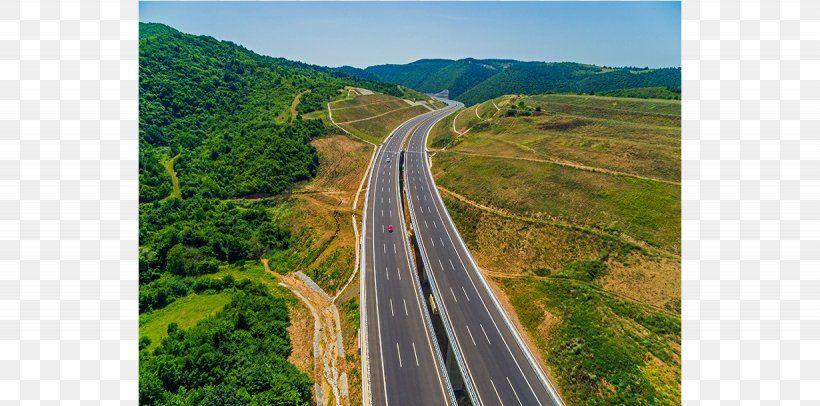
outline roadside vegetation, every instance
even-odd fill
[[[353,135],[374,144],[380,144],[390,133],[394,129],[406,120],[429,111],[438,107],[438,102],[428,98],[423,100],[413,101],[382,94],[369,94],[365,95],[354,95],[330,103],[330,109],[335,123]]]
[[[434,152],[433,173],[447,208],[480,266],[508,307],[569,404],[679,404],[680,400],[680,102],[672,100],[621,98],[584,95],[546,94],[530,96],[504,96],[465,108],[432,128],[428,147]]]

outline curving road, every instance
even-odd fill
[[[442,116],[437,116],[424,121],[413,130],[406,148],[405,185],[413,227],[431,283],[451,342],[464,377],[468,392],[475,403],[483,405],[561,405],[561,400],[523,343],[488,286],[455,227],[439,194],[431,174],[425,146],[430,129]],[[442,99],[449,105],[448,110],[464,107],[461,103]],[[434,404],[422,402],[416,404]]]
[[[428,313],[424,305],[420,286],[408,242],[399,187],[399,159],[402,143],[412,128],[423,121],[451,112],[447,108],[420,115],[405,122],[392,132],[378,150],[370,173],[364,207],[361,272],[362,328],[363,395],[366,404],[381,405],[454,405],[455,401],[433,333]],[[391,223],[395,230],[391,233],[386,229]]]

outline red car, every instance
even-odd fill
[[[393,228],[392,224],[389,224],[387,228],[388,232],[392,232],[391,233],[393,232]]]

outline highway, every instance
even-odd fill
[[[413,227],[425,266],[430,276],[432,288],[469,393],[474,402],[483,405],[562,405],[561,400],[523,343],[494,296],[456,229],[438,192],[431,174],[426,151],[426,140],[431,128],[443,116],[437,115],[420,124],[412,133],[406,147],[404,188],[407,194]],[[450,105],[447,109],[464,107],[459,103],[442,99]],[[417,404],[434,404],[419,401]]]
[[[455,400],[432,329],[410,249],[400,194],[399,171],[399,157],[403,141],[414,126],[423,121],[450,112],[437,110],[412,118],[393,131],[379,148],[370,172],[364,205],[361,272],[362,330],[363,395],[365,404],[380,405],[455,405]],[[395,228],[392,233],[388,229],[389,224]]]

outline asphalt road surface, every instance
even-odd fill
[[[363,362],[367,370],[370,401],[371,405],[452,405],[455,401],[437,347],[417,276],[413,268],[399,189],[399,156],[403,140],[415,125],[442,112],[434,111],[416,117],[398,127],[378,150],[369,178],[363,218],[362,269],[364,351]],[[392,233],[387,230],[390,224],[394,229]]]
[[[425,145],[428,132],[438,119],[433,118],[422,122],[412,133],[406,148],[406,182],[404,186],[410,200],[409,206],[414,230],[429,272],[433,288],[438,297],[441,313],[455,340],[455,347],[460,355],[463,372],[474,397],[481,405],[561,405],[560,400],[543,373],[519,340],[478,269],[452,222],[435,186],[428,163]],[[460,103],[446,101],[453,107],[460,107]],[[422,402],[416,404],[434,404]]]

